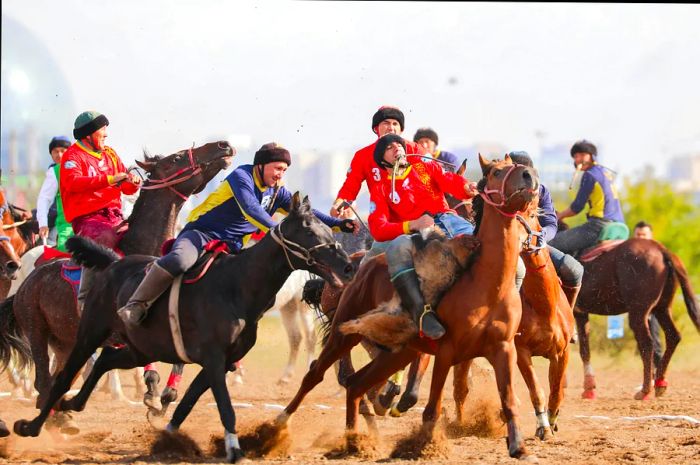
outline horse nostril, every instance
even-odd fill
[[[346,276],[352,276],[352,275],[354,272],[354,267],[352,264],[348,264],[344,269],[344,272]]]
[[[9,261],[6,265],[7,270],[11,273],[18,271],[21,265],[19,263],[12,261],[10,263]]]

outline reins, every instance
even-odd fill
[[[285,254],[286,260],[292,271],[297,269],[292,265],[289,253],[305,261],[308,266],[312,266],[317,264],[316,260],[312,257],[312,253],[317,250],[323,248],[330,247],[341,248],[340,244],[336,241],[332,243],[322,243],[307,249],[299,244],[292,241],[284,237],[281,228],[282,223],[279,223],[278,225],[270,230],[270,235],[282,248]]]
[[[152,190],[164,188],[167,188],[177,195],[177,196],[186,201],[188,197],[172,187],[173,186],[184,182],[198,175],[202,172],[202,166],[195,164],[192,149],[191,147],[188,151],[190,166],[181,169],[166,178],[160,179],[153,179],[149,178],[144,182],[149,183],[143,185],[140,189],[147,190]],[[189,171],[191,172],[181,177],[177,177]]]

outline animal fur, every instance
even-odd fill
[[[424,238],[417,235],[413,237],[414,247],[413,255],[415,268],[421,282],[421,287],[425,300],[435,309],[443,295],[464,271],[468,269],[479,247],[479,241],[472,236],[463,235],[449,240],[442,233],[434,232]],[[395,352],[401,350],[409,340],[417,334],[417,328],[410,315],[402,309],[398,294],[394,293],[393,298],[389,301],[353,320],[344,323],[339,326],[339,331],[344,334],[360,334],[370,340]]]

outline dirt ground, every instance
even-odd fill
[[[646,401],[635,401],[632,397],[641,379],[639,361],[629,360],[620,368],[608,360],[597,363],[598,398],[592,401],[580,399],[582,382],[581,363],[577,354],[573,354],[569,370],[569,383],[559,422],[560,430],[551,441],[542,442],[534,437],[535,419],[522,378],[517,377],[517,393],[520,400],[520,422],[528,449],[541,463],[594,464],[700,464],[700,370],[695,362],[686,360],[671,368],[666,396]],[[81,428],[81,434],[66,438],[54,436],[44,430],[38,438],[20,438],[14,435],[0,441],[0,463],[156,464],[161,463],[220,463],[225,459],[213,455],[212,437],[222,437],[223,430],[211,394],[204,395],[181,429],[194,441],[186,451],[151,454],[157,431],[146,419],[142,404],[112,401],[108,393],[96,392],[89,401],[85,411],[74,416]],[[303,371],[300,360],[295,378],[290,385],[277,385],[287,354],[286,339],[277,319],[265,317],[258,344],[244,361],[244,384],[229,384],[233,402],[241,405],[236,408],[240,434],[276,416],[278,409],[290,400],[299,384]],[[321,385],[308,396],[302,408],[292,420],[290,431],[292,444],[289,457],[252,460],[261,463],[321,463],[330,460],[325,455],[342,442],[344,421],[344,395],[340,395],[333,373],[329,372]],[[440,453],[420,459],[425,464],[444,463],[497,464],[514,462],[508,455],[503,433],[493,437],[467,436],[447,439],[438,449]],[[420,408],[415,408],[401,418],[377,417],[380,436],[371,454],[334,460],[344,463],[376,462],[417,463],[389,458],[394,445],[421,422]],[[495,416],[498,408],[495,383],[488,371],[481,370],[474,374],[469,401],[476,417]],[[0,394],[0,415],[10,426],[19,418],[32,418],[36,413],[32,401],[11,399],[7,394]],[[124,372],[122,380],[126,394],[136,401],[133,378]],[[450,377],[445,394],[448,417],[454,416]],[[185,369],[182,392],[197,370],[193,365]],[[429,384],[426,380],[422,386],[419,406],[425,406]],[[546,381],[546,367],[543,360],[536,363],[541,380]],[[0,376],[0,392],[9,392],[7,376]],[[161,366],[161,375],[165,380],[167,366]],[[658,416],[687,416],[677,418]]]

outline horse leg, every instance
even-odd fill
[[[317,360],[312,363],[299,388],[295,396],[280,415],[277,417],[277,423],[282,426],[286,425],[292,414],[296,411],[306,395],[317,385],[323,380],[324,373],[334,362],[344,355],[350,352],[353,347],[359,343],[362,337],[356,334],[348,335],[343,335],[338,332],[332,332],[326,344],[323,348]]]
[[[158,385],[160,380],[160,376],[157,370],[157,365],[155,362],[147,364],[144,368],[143,381],[146,386],[146,391],[143,396],[143,403],[154,412],[158,412],[162,410],[162,404],[160,399]]]
[[[411,349],[407,348],[398,353],[391,353],[383,352],[368,364],[347,379],[346,408],[346,434],[357,434],[357,419],[360,412],[360,402],[369,388],[383,382],[393,373],[404,368],[410,361],[416,358],[417,352]],[[372,428],[372,424],[368,421],[368,425]]]
[[[145,393],[143,385],[144,371],[144,367],[137,367],[132,370],[132,374],[136,392],[136,398],[143,397]]]
[[[406,388],[395,409],[399,415],[406,412],[417,403],[419,394],[420,385],[423,377],[429,365],[431,355],[422,353],[412,362],[410,366]]]
[[[209,388],[209,382],[204,370],[200,370],[186,391],[181,401],[177,406],[170,421],[166,427],[166,430],[173,432],[178,430],[198,400]]]
[[[513,387],[513,373],[515,372],[517,353],[514,343],[503,341],[497,344],[501,347],[496,347],[494,353],[488,358],[494,368],[498,388],[503,412],[507,422],[507,428],[508,432],[507,441],[509,455],[514,458],[523,458],[528,456],[522,436],[520,432],[517,419],[518,415],[516,407],[516,399]]]
[[[638,307],[631,307],[629,313],[629,324],[635,336],[638,348],[643,364],[643,381],[641,390],[634,395],[635,399],[640,400],[648,400],[652,389],[653,369],[653,349],[650,331],[648,325],[648,312]]]
[[[550,394],[548,404],[548,419],[551,426],[552,432],[558,431],[558,424],[557,424],[560,406],[564,396],[564,390],[569,357],[569,352],[567,346],[569,341],[561,341],[565,344],[565,348],[556,356],[550,358],[549,373]]]
[[[314,319],[312,310],[308,305],[300,301],[297,304],[297,312],[301,321],[301,326],[306,344],[307,354],[307,360],[306,367],[308,368],[313,360],[316,348],[317,340],[317,336],[314,327]]]
[[[470,359],[455,366],[453,372],[453,397],[455,402],[456,416],[457,423],[461,425],[465,424],[466,417],[465,413],[465,404],[469,389],[469,372],[473,359]]]
[[[435,357],[429,397],[428,402],[423,413],[422,418],[424,426],[428,427],[429,432],[432,434],[436,423],[441,413],[442,406],[443,388],[449,371],[453,364],[454,356],[454,351],[450,343],[446,341],[439,345],[438,351]]]
[[[287,335],[290,349],[288,361],[283,373],[277,383],[286,384],[290,382],[293,376],[300,346],[302,338],[301,332],[297,324],[296,315],[296,309],[295,302],[290,300],[279,308],[282,322]]]
[[[179,384],[182,378],[182,374],[184,370],[184,364],[180,363],[172,364],[171,372],[165,387],[161,394],[160,398],[162,406],[160,414],[162,416],[167,410],[170,404],[176,400],[178,396],[178,390]]]
[[[216,402],[221,421],[225,429],[224,440],[227,461],[234,463],[244,458],[244,454],[240,446],[236,431],[236,421],[235,414],[228,391],[225,378],[226,370],[225,360],[222,353],[212,357],[203,364],[203,370],[210,386]]]
[[[97,385],[101,377],[106,373],[116,369],[129,369],[138,366],[140,361],[128,347],[120,348],[119,349],[107,346],[103,348],[88,377],[83,384],[78,394],[70,399],[64,399],[56,406],[60,410],[83,411],[87,401],[92,392]]]
[[[101,328],[93,324],[90,328],[91,332],[81,331],[83,325],[79,328],[77,342],[70,354],[63,370],[58,373],[46,399],[42,402],[40,414],[31,421],[23,420],[16,421],[14,425],[14,432],[21,436],[38,436],[42,426],[48,417],[53,407],[70,388],[73,381],[89,358],[94,352],[109,336],[111,331],[108,326]]]
[[[108,379],[107,379],[109,390],[111,394],[112,400],[119,401],[128,401],[123,391],[120,379],[119,372],[115,370],[107,373]]]
[[[581,398],[590,400],[595,398],[596,383],[593,369],[590,360],[590,348],[589,343],[590,331],[589,314],[581,312],[574,312],[577,327],[579,350],[583,365],[584,371],[584,390]]]
[[[48,342],[48,329],[43,322],[39,325],[33,326],[26,336],[30,344],[32,356],[35,367],[35,376],[34,387],[38,392],[38,396],[36,402],[36,408],[41,408],[42,403],[46,399],[51,380],[49,351]]]
[[[542,440],[551,439],[552,432],[545,409],[544,392],[538,380],[532,364],[531,353],[526,347],[517,347],[517,364],[523,378],[527,386],[532,404],[534,408],[537,421],[535,436]]]
[[[655,381],[655,395],[660,398],[665,392],[668,385],[665,376],[667,370],[672,356],[681,339],[681,336],[671,317],[670,303],[674,295],[671,295],[670,299],[665,300],[665,295],[655,309],[654,314],[659,324],[664,331],[666,346],[661,361],[657,367]]]

